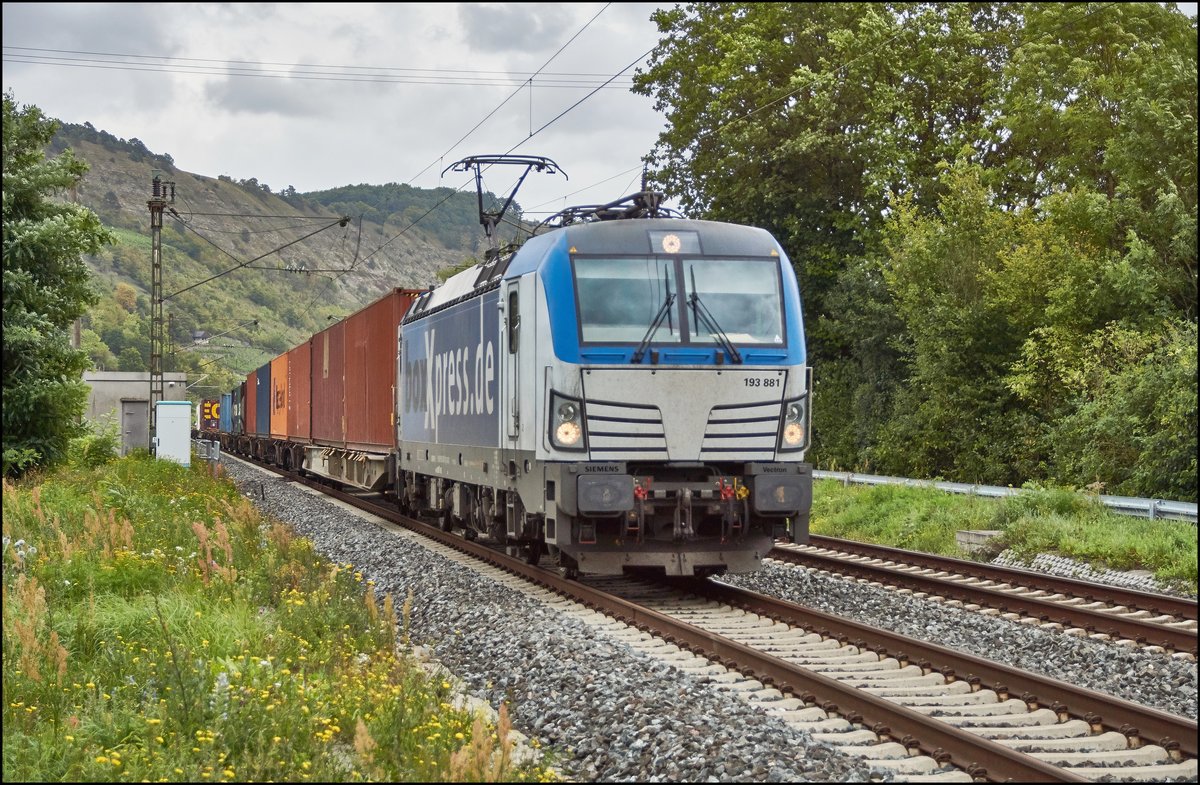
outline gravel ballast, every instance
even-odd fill
[[[550,609],[519,592],[449,560],[406,537],[391,535],[348,511],[277,477],[227,458],[222,461],[227,473],[259,508],[311,540],[320,554],[337,563],[349,562],[375,582],[376,593],[391,593],[399,605],[411,590],[413,597],[410,636],[463,682],[471,692],[495,707],[507,700],[515,728],[557,751],[557,765],[565,777],[579,780],[832,782],[888,779],[859,758],[850,757],[706,681],[638,652],[580,621]]]

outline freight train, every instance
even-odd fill
[[[430,290],[397,289],[252,372],[219,403],[222,448],[350,487],[383,493],[407,513],[425,516],[469,538],[486,537],[535,562],[547,557],[565,574],[615,574],[642,569],[683,576],[755,571],[776,538],[807,539],[813,473],[804,459],[811,431],[811,369],[807,364],[799,285],[783,248],[767,231],[747,226],[666,216],[659,193],[641,192],[609,204],[563,211],[561,221],[516,247],[489,252],[485,260]]]

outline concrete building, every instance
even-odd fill
[[[85,418],[92,423],[118,422],[121,427],[121,456],[138,447],[146,448],[149,444],[149,416],[150,372],[88,371],[83,374],[83,380],[90,388]],[[163,373],[164,400],[173,401],[187,400],[187,374],[182,372]]]

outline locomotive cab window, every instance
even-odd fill
[[[780,346],[785,344],[782,283],[778,259],[765,258],[665,257],[576,257],[572,260],[578,311],[580,341],[584,344],[638,344],[649,335],[647,343],[713,346],[724,339],[736,345]]]
[[[672,261],[642,257],[638,258],[575,258],[574,268],[581,337],[583,343],[637,343],[641,340],[662,309],[668,310],[654,338],[656,343],[678,343],[681,339],[679,319],[672,305],[665,305],[670,295],[676,294],[675,268]]]
[[[719,340],[712,330],[718,326],[733,344],[782,345],[784,341],[781,283],[778,262],[769,260],[729,259],[687,259],[683,260],[686,310],[691,343],[713,343]],[[708,324],[703,316],[705,309],[712,319]]]

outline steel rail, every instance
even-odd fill
[[[701,596],[844,641],[877,652],[881,657],[894,656],[903,664],[907,661],[919,663],[923,670],[941,672],[949,679],[965,679],[974,686],[974,680],[1002,694],[1014,694],[1030,704],[1045,705],[1129,736],[1136,736],[1191,757],[1197,756],[1197,722],[1190,719],[1002,664],[977,656],[842,618],[784,600],[756,593],[716,581],[688,586]]]
[[[892,568],[849,561],[808,551],[775,548],[769,555],[780,560],[825,571],[831,570],[888,584],[938,595],[965,603],[975,604],[1061,624],[1153,645],[1159,645],[1171,650],[1195,654],[1197,650],[1197,631],[1178,629],[1136,618],[1077,607],[1046,599],[1015,594],[1000,590],[917,574]]]
[[[1100,584],[1018,568],[1006,567],[946,556],[911,551],[885,546],[817,535],[811,535],[808,544],[816,547],[946,571],[1004,583],[1013,583],[1082,598],[1089,601],[1100,601],[1189,620],[1198,620],[1198,603],[1194,600]]]

